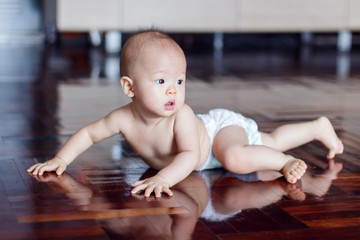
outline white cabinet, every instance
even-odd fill
[[[348,22],[348,28],[351,30],[355,30],[359,31],[360,29],[360,0],[349,0],[349,4],[348,13],[349,17]]]
[[[132,30],[140,28],[148,28],[153,26],[165,31],[190,32],[235,31],[236,12],[234,11],[237,0],[181,0],[124,0],[124,22],[123,29],[128,30]]]
[[[347,27],[347,10],[348,12],[347,0],[242,0],[238,10],[237,28],[242,31],[259,32],[269,31],[272,32],[277,31],[284,32],[294,31],[298,32],[305,31],[336,31]]]
[[[128,31],[136,31],[142,28],[148,28],[153,26],[168,32],[286,32],[321,31],[360,30],[360,0],[190,0],[62,0],[57,0],[57,23],[59,31],[89,31],[95,29],[101,31],[113,30]]]
[[[59,0],[57,2],[57,28],[61,31],[89,31],[94,29],[103,31],[115,29],[120,29],[123,25],[123,18],[122,14],[123,10],[123,0]]]

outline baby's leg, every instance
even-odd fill
[[[261,170],[273,170],[280,171],[284,175],[288,182],[293,183],[300,179],[305,172],[307,166],[302,160],[296,159],[279,151],[266,146],[248,145],[247,137],[244,129],[238,126],[232,126],[222,129],[216,136],[213,145],[213,151],[216,158],[218,159],[225,169],[238,174],[243,174]]]
[[[343,145],[341,141],[337,136],[331,123],[327,117],[321,117],[313,121],[306,122],[293,124],[289,124],[281,126],[277,128],[272,132],[268,134],[266,133],[261,133],[263,144],[272,148],[278,150],[282,152],[299,146],[314,140],[318,140],[324,144],[329,150],[327,157],[330,159],[335,157],[334,156],[343,152]]]

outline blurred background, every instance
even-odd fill
[[[120,53],[123,43],[135,32],[142,29],[156,28],[166,32],[177,41],[184,50],[188,61],[188,78],[211,84],[212,92],[220,91],[218,84],[227,79],[250,82],[263,81],[280,80],[288,84],[294,83],[294,78],[309,77],[319,77],[323,80],[345,86],[346,81],[358,81],[360,74],[360,6],[360,0],[182,0],[32,0],[0,0],[0,112],[1,136],[28,135],[48,135],[60,133],[70,134],[90,120],[83,115],[96,119],[115,107],[129,101],[119,95],[118,82],[120,75]],[[201,103],[191,99],[196,111],[205,111],[208,104],[207,100]],[[106,109],[92,97],[99,95],[110,105]],[[212,106],[224,105],[219,99],[213,99]],[[103,86],[99,88],[75,89],[79,86]],[[92,106],[97,106],[95,112]]]
[[[175,1],[155,0],[149,1],[141,0],[0,0],[0,82],[33,81],[46,71],[53,78],[64,81],[70,78],[81,77],[96,81],[100,79],[110,81],[119,79],[119,54],[122,45],[131,34],[140,29],[157,28],[171,35],[184,49],[188,57],[190,73],[202,77],[213,74],[254,74],[259,73],[284,74],[284,69],[291,69],[294,73],[305,75],[326,72],[335,74],[340,77],[346,77],[359,71],[360,60],[358,54],[360,43],[360,0],[231,0],[219,1],[215,0]],[[232,62],[232,67],[226,67],[227,62]]]

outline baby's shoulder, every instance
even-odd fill
[[[177,115],[194,115],[194,113],[192,109],[189,105],[185,104],[178,110],[180,111],[176,112],[179,114]]]
[[[185,103],[182,107],[177,113],[175,117],[176,122],[186,122],[194,120],[196,117],[191,107],[186,104]]]
[[[119,120],[123,121],[130,120],[132,116],[130,108],[128,105],[126,105],[114,110],[105,117],[114,120]]]

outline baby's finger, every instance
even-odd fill
[[[160,198],[161,197],[161,193],[163,192],[161,187],[160,186],[156,186],[158,187],[155,187],[153,191],[154,191],[155,195],[156,198]]]
[[[169,188],[165,187],[163,188],[163,192],[170,196],[173,196],[173,194],[171,190]]]
[[[138,181],[137,181],[131,184],[132,187],[136,187],[144,183],[144,180],[140,180]]]
[[[39,171],[40,168],[42,164],[36,164],[35,166],[34,164],[34,169],[32,171],[33,176],[34,175],[38,175]]]
[[[145,185],[140,185],[133,188],[131,191],[132,194],[136,194],[137,193],[144,190],[145,188],[146,190],[147,185],[143,184]]]
[[[28,174],[29,173],[33,172],[34,168],[35,170],[36,165],[33,165],[27,169]]]
[[[44,164],[44,165],[40,167],[39,172],[39,174],[40,176],[44,174],[44,172],[48,172],[52,171],[56,169],[56,166]]]
[[[154,190],[155,186],[149,185],[151,186],[147,186],[147,187],[144,194],[145,197],[150,197],[151,194]],[[161,197],[161,194],[160,195]]]
[[[66,168],[62,166],[59,166],[56,170],[56,174],[59,176],[64,172]]]
[[[47,167],[48,166],[44,165],[40,167],[38,173],[38,175],[42,176],[45,171]]]

